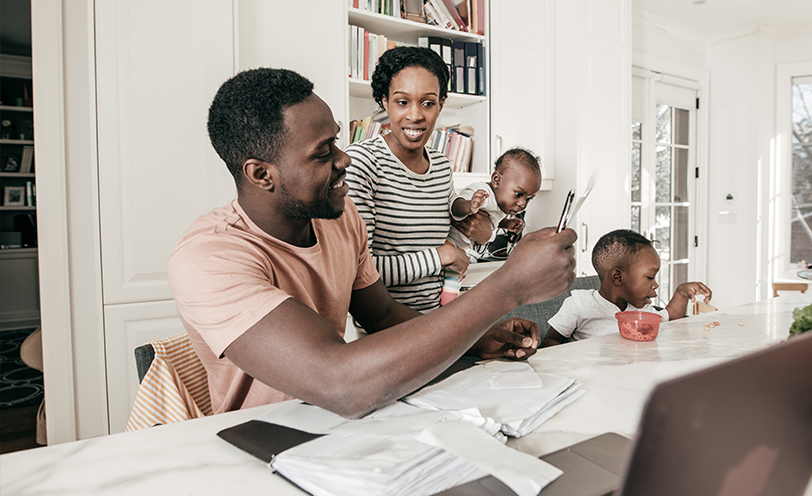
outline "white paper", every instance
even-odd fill
[[[581,207],[592,190],[596,182],[598,174],[602,167],[599,167],[593,171],[591,175],[586,188],[584,192],[580,198],[575,202],[574,206],[567,217],[567,226],[569,223],[570,219],[574,218],[575,215]]]
[[[538,389],[543,387],[541,379],[531,366],[525,362],[491,361],[484,365],[489,377],[492,389],[516,389],[521,388]]]
[[[420,434],[417,439],[430,445],[439,447],[497,478],[520,496],[535,496],[545,487],[563,474],[561,470],[540,459],[508,447],[479,429],[464,422],[448,422],[436,425]]]
[[[319,407],[299,402],[291,401],[280,404],[278,408],[269,411],[260,416],[256,420],[272,423],[283,426],[314,434],[328,434],[349,420]]]
[[[456,411],[473,407],[477,408],[483,417],[489,418],[502,425],[501,431],[507,435],[519,437],[531,431],[562,408],[576,399],[573,394],[581,388],[574,379],[548,374],[540,374],[543,387],[536,389],[495,389],[491,387],[487,371],[481,364],[459,372],[436,384],[427,387],[405,398],[404,401],[415,406],[431,410],[447,410]],[[565,397],[558,397],[566,392]]]

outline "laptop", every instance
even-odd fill
[[[565,472],[562,476],[540,492],[538,496],[629,496],[714,495],[718,496],[803,495],[812,475],[812,332],[754,353],[659,384],[653,390],[644,409],[635,442],[613,433],[598,436],[542,457]],[[489,476],[439,493],[444,496],[511,496],[516,494],[497,479]]]

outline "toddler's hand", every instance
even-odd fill
[[[520,218],[504,218],[500,223],[499,227],[504,229],[518,234],[523,230],[524,226],[524,221]]]
[[[470,201],[469,206],[469,215],[477,213],[482,206],[483,206],[485,201],[489,196],[487,192],[483,190],[477,190],[473,195]]]
[[[695,297],[700,294],[704,296],[705,303],[709,302],[712,296],[712,292],[707,286],[700,282],[689,282],[678,285],[676,292],[694,303]]]

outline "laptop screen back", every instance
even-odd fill
[[[629,461],[620,494],[624,496],[713,495],[722,496],[801,495],[812,476],[812,333],[758,352],[660,384],[653,391],[644,412],[632,457]]]

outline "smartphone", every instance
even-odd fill
[[[558,233],[562,232],[566,227],[568,221],[569,213],[571,209],[575,196],[572,188],[568,193],[565,202],[564,208],[562,212],[560,220],[556,232]]]

